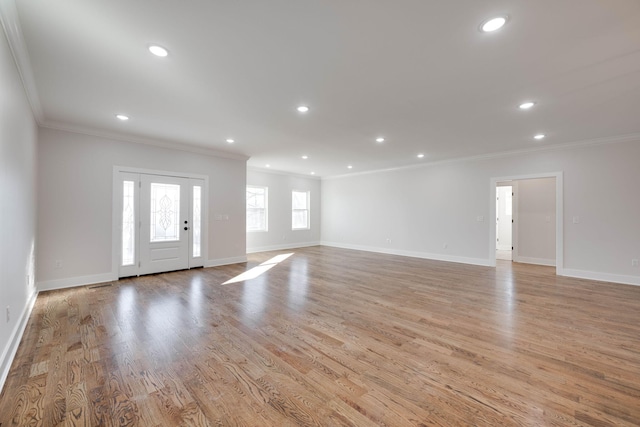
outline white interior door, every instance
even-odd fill
[[[513,190],[511,186],[499,186],[496,191],[497,195],[496,212],[496,248],[499,250],[512,250],[512,221],[513,217],[512,208],[512,192]]]
[[[115,212],[120,212],[119,226],[116,232],[119,237],[119,277],[124,277],[178,270],[203,266],[207,251],[206,192],[207,184],[205,179],[185,176],[183,177],[157,174],[128,172],[120,171],[116,183],[116,199]]]

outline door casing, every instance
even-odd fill
[[[490,218],[496,218],[496,187],[498,182],[513,181],[542,178],[555,178],[556,188],[555,187],[556,207],[556,234],[555,238],[556,244],[556,275],[564,275],[563,250],[563,230],[564,226],[563,207],[563,172],[554,172],[524,175],[516,175],[490,178],[490,204],[489,208],[490,214]],[[495,267],[496,265],[496,221],[490,221],[489,234],[489,265]],[[517,240],[516,225],[512,232],[512,238],[516,249],[513,255],[517,255]],[[513,220],[517,223],[517,217]],[[517,198],[517,188],[515,192]],[[516,214],[516,209],[513,213]]]
[[[204,266],[208,257],[208,228],[209,204],[208,199],[209,177],[205,175],[168,171],[126,167],[120,166],[114,166],[113,171],[112,196],[112,271],[116,277],[120,277],[120,262],[122,253],[121,249],[122,245],[122,218],[121,214],[122,210],[122,186],[121,184],[122,176],[127,174],[148,175],[155,175],[179,178],[186,178],[190,180],[198,180],[202,182],[201,241],[201,255],[200,260],[194,261],[191,248],[189,248],[189,261],[192,266]],[[136,220],[138,225],[140,219],[139,212],[136,212]],[[137,187],[135,191],[140,191]]]

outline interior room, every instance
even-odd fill
[[[255,2],[81,1],[0,0],[0,201],[0,393],[0,426],[49,425],[257,425],[640,426],[640,198],[636,187],[640,180],[640,3],[636,0],[447,1],[302,2],[289,0]]]

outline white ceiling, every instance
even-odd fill
[[[15,52],[26,49],[28,60],[21,63],[23,77],[33,74],[33,101],[41,105],[40,125],[137,140],[157,140],[249,156],[248,166],[309,175],[328,176],[412,165],[420,163],[640,134],[640,0],[321,0],[226,0],[204,1],[139,0],[20,0],[15,3],[25,46],[13,46]],[[510,16],[506,27],[495,33],[482,33],[477,29],[483,20],[502,13]],[[146,51],[150,43],[160,44],[170,51],[168,58],[156,58]],[[531,111],[520,111],[518,105],[528,99],[538,103]],[[298,104],[308,104],[312,110],[304,116],[294,111]],[[120,112],[132,118],[122,123],[113,117]],[[541,143],[532,139],[539,131],[548,135]],[[387,139],[382,145],[374,141],[380,134]]]

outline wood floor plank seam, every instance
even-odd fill
[[[0,426],[403,426],[640,426],[640,287],[556,276],[554,268],[498,261],[496,268],[475,266],[324,247],[251,254],[247,263],[123,279],[100,287],[86,287],[40,292],[0,397]],[[283,252],[294,254],[258,278],[222,286],[224,282]]]

